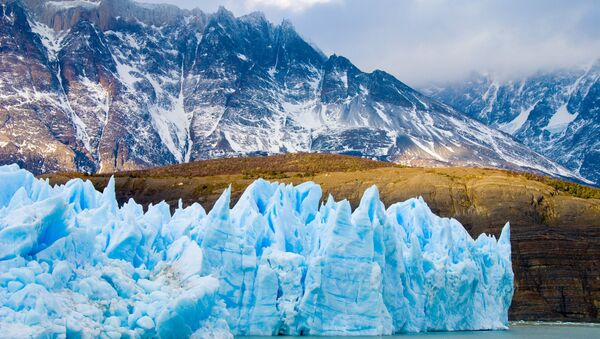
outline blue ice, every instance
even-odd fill
[[[227,188],[208,214],[199,204],[178,208],[172,215],[166,202],[151,206],[146,211],[132,200],[121,206],[117,204],[113,179],[103,192],[97,192],[89,181],[71,180],[66,185],[52,186],[15,165],[0,167],[0,327],[6,336],[63,336],[70,335],[99,336],[231,338],[235,335],[382,335],[409,332],[506,329],[513,292],[513,273],[511,263],[510,228],[506,223],[499,238],[482,234],[474,240],[457,220],[435,216],[422,199],[417,198],[385,207],[375,186],[368,188],[356,210],[345,200],[323,199],[320,186],[309,182],[295,186],[256,180],[231,209],[231,190]]]

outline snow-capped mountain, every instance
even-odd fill
[[[447,103],[488,125],[506,132],[541,154],[555,160],[576,173],[593,181],[600,183],[600,60],[586,67],[537,73],[533,75],[514,80],[500,81],[490,74],[476,74],[466,81],[426,89],[424,92],[439,100]]]
[[[16,162],[33,171],[78,170],[105,172],[139,168],[223,156],[294,152],[332,152],[358,155],[409,164],[487,166],[534,171],[562,177],[579,178],[570,171],[530,150],[512,138],[418,92],[383,71],[364,73],[343,57],[325,55],[302,38],[287,20],[275,26],[258,13],[237,17],[223,8],[214,14],[185,10],[169,5],[150,5],[120,0],[84,1],[4,0],[1,6],[0,49],[0,158],[2,163]]]

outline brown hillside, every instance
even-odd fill
[[[115,173],[118,199],[121,203],[131,198],[143,204],[166,201],[174,207],[181,196],[185,205],[200,201],[208,210],[227,185],[232,184],[234,200],[240,195],[246,186],[259,177],[269,180],[296,184],[310,180],[321,185],[325,194],[332,193],[336,199],[347,198],[355,206],[365,189],[372,185],[379,186],[382,201],[387,205],[421,195],[434,212],[442,216],[457,218],[474,237],[483,232],[497,234],[506,221],[510,221],[512,226],[513,265],[515,273],[516,292],[511,310],[512,319],[535,320],[600,321],[600,190],[580,185],[533,175],[490,169],[464,168],[407,168],[386,163],[338,155],[308,154],[211,160],[141,171]],[[83,176],[79,174],[56,174],[48,176],[52,183],[63,183],[74,176],[92,180],[99,190],[105,186],[109,176]]]

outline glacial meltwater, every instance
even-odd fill
[[[411,339],[422,338],[447,338],[451,339],[456,338],[509,339],[523,338],[542,339],[575,339],[582,338],[587,339],[600,338],[600,324],[584,324],[562,323],[520,323],[512,323],[509,330],[491,331],[475,331],[441,332],[409,333],[400,335],[388,336],[329,337],[326,339],[360,339],[383,338],[388,339],[407,338]],[[239,336],[235,339],[265,339],[274,337],[249,336],[245,337]],[[287,339],[310,339],[323,338],[325,337],[283,337]]]

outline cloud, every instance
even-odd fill
[[[316,5],[324,4],[333,2],[336,0],[245,0],[245,7],[255,9],[260,9],[266,7],[274,7],[283,10],[288,10],[294,12],[300,12],[305,10]]]
[[[313,8],[334,3],[340,4],[345,0],[205,0],[201,1],[195,0],[143,0],[143,2],[158,3],[171,3],[186,8],[198,8],[210,12],[216,11],[219,6],[223,6],[239,15],[254,11],[262,11],[270,13],[278,17],[282,16],[284,17],[301,13]]]

